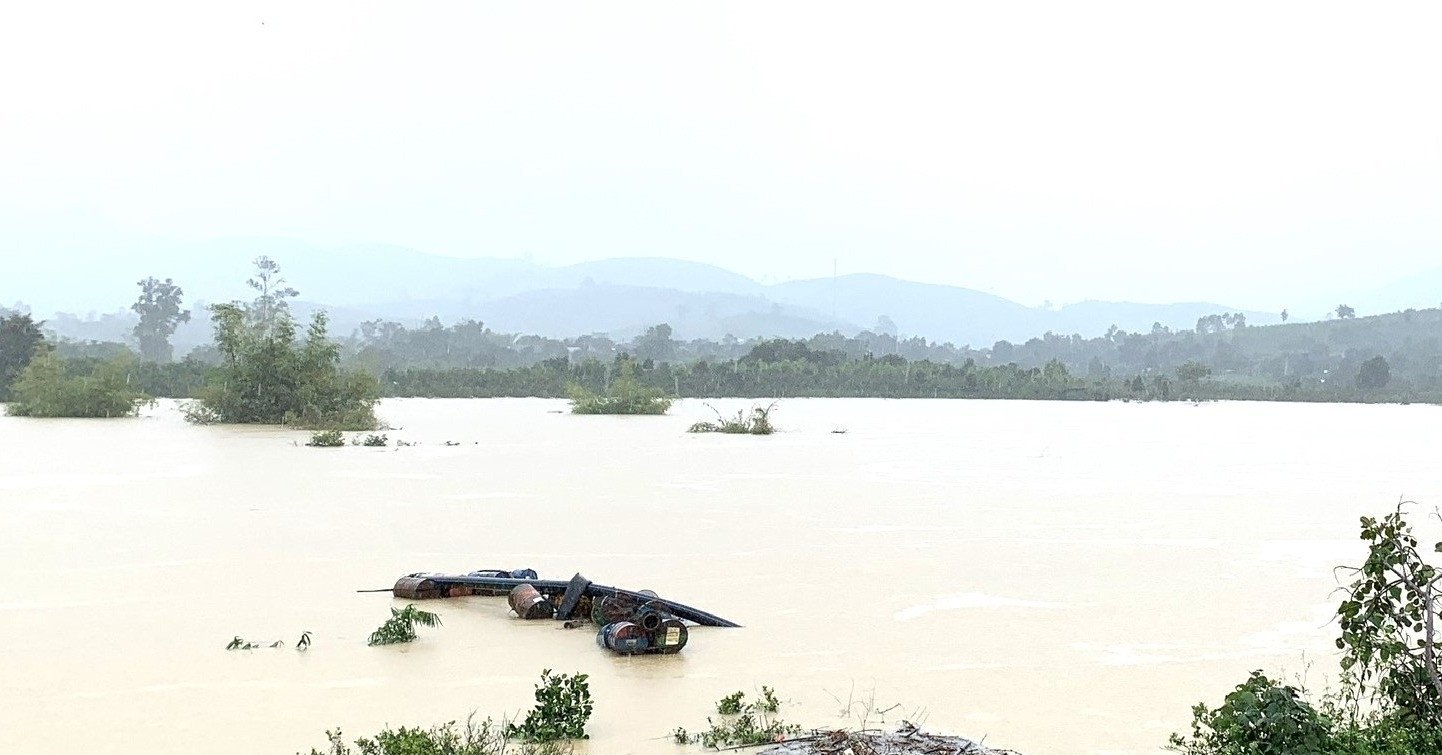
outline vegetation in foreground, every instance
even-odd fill
[[[44,350],[31,360],[11,386],[11,401],[6,412],[12,416],[101,418],[134,416],[151,398],[131,386],[128,371],[134,361],[126,354],[96,365],[86,374],[69,374],[65,363],[48,350]]]
[[[325,732],[330,745],[326,750],[311,749],[307,755],[564,755],[573,751],[568,743],[555,741],[542,743],[514,742],[505,735],[503,727],[486,718],[478,724],[469,719],[463,727],[451,722],[426,729],[402,727],[395,729],[387,727],[373,736],[354,739],[354,747],[348,744],[339,729]]]
[[[672,402],[663,389],[641,385],[635,377],[635,365],[629,360],[619,360],[618,365],[618,375],[602,393],[595,392],[578,383],[568,384],[567,392],[572,401],[571,413],[598,415],[660,415],[669,410]]]
[[[717,416],[716,422],[696,422],[687,431],[693,433],[714,433],[737,434],[768,435],[776,432],[776,428],[770,421],[770,413],[776,408],[773,403],[765,407],[753,407],[748,417],[743,410],[738,410],[735,417],[727,418],[712,407]]]
[[[326,314],[316,312],[302,341],[299,337],[286,300],[298,294],[280,276],[279,266],[263,256],[256,260],[256,276],[246,282],[259,294],[251,304],[235,302],[210,307],[221,364],[213,370],[186,411],[188,420],[200,423],[251,423],[292,425],[314,429],[371,430],[378,425],[373,410],[380,397],[375,379],[366,373],[340,369],[340,347],[328,339]]]
[[[520,724],[508,723],[505,728],[506,736],[536,743],[589,738],[584,729],[593,712],[593,704],[587,674],[553,674],[549,668],[542,672],[541,681],[535,687],[535,705]]]
[[[1303,690],[1274,681],[1258,671],[1229,693],[1217,709],[1200,703],[1194,708],[1190,735],[1172,735],[1169,748],[1187,755],[1416,755],[1442,752],[1442,661],[1438,639],[1442,626],[1442,571],[1428,562],[1404,513],[1405,503],[1383,518],[1363,517],[1360,535],[1370,548],[1365,564],[1348,570],[1353,577],[1338,611],[1341,633],[1336,645],[1342,650],[1342,689],[1313,703]],[[1432,553],[1442,553],[1441,541],[1430,548]]]

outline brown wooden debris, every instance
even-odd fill
[[[895,732],[859,731],[838,730],[818,732],[811,736],[795,739],[760,750],[760,755],[1019,755],[1013,751],[994,749],[962,737],[924,733],[913,724],[903,721]]]

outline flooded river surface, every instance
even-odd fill
[[[1159,752],[1168,733],[1185,728],[1193,702],[1215,701],[1254,668],[1296,674],[1311,660],[1315,687],[1332,668],[1334,564],[1359,561],[1358,515],[1383,512],[1402,496],[1442,504],[1435,443],[1437,407],[1224,403],[1206,405],[782,399],[773,418],[783,432],[771,437],[686,435],[687,425],[714,415],[701,401],[683,401],[666,417],[583,417],[564,414],[563,400],[386,400],[379,413],[411,447],[311,449],[295,430],[187,426],[168,402],[130,420],[0,420],[0,753],[287,754],[322,745],[327,727],[365,735],[384,725],[425,724],[526,710],[541,669],[589,673],[596,702],[586,754],[680,753],[665,737],[677,725],[703,729],[711,702],[729,692],[771,685],[792,702],[785,716],[806,726],[837,724],[849,699],[853,726],[866,700],[937,729],[1038,755]],[[445,623],[410,645],[370,648],[364,638],[402,601],[356,590],[388,587],[403,573],[524,567],[561,580],[578,571],[601,583],[651,590],[742,623],[743,629],[696,629],[679,656],[618,658],[596,648],[592,631],[510,619],[501,597],[428,602]],[[226,652],[232,636],[288,642],[287,648]],[[304,654],[290,647],[308,629],[315,644]],[[752,402],[713,401],[728,412]]]

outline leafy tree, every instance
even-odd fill
[[[139,346],[142,358],[154,362],[169,362],[173,356],[170,339],[179,324],[190,321],[190,312],[182,310],[183,290],[169,278],[161,282],[153,276],[137,282],[141,289],[141,295],[130,308],[140,316],[140,320],[132,332]]]
[[[252,278],[246,281],[247,285],[257,292],[257,296],[246,312],[252,321],[264,331],[268,331],[274,327],[281,327],[280,320],[289,316],[288,299],[298,296],[298,291],[287,285],[285,278],[281,276],[279,264],[267,256],[262,255],[253,261],[256,270]]]
[[[1360,365],[1355,381],[1359,390],[1377,390],[1386,386],[1390,379],[1390,367],[1386,359],[1381,356],[1376,356],[1367,360]]]
[[[34,357],[13,385],[13,400],[6,411],[13,416],[50,417],[121,417],[134,415],[148,397],[130,386],[130,371],[134,365],[133,358],[126,354],[98,364],[86,375],[67,375],[64,362],[47,349]]]
[[[1353,307],[1344,304],[1340,304],[1335,308],[1335,313],[1338,319],[1351,319],[1355,318],[1355,311]]]
[[[1188,383],[1196,383],[1205,378],[1211,376],[1211,369],[1205,365],[1195,361],[1190,361],[1176,368],[1176,373],[1180,381]]]
[[[673,330],[669,324],[662,323],[648,328],[645,333],[637,338],[634,343],[637,358],[643,360],[653,360],[657,362],[664,362],[672,360],[675,354],[675,343],[672,339]]]
[[[41,324],[31,319],[30,315],[16,312],[0,318],[0,401],[8,400],[11,384],[31,361],[32,357],[46,348],[43,334],[40,329]]]

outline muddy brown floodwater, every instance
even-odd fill
[[[927,726],[1037,755],[1157,752],[1199,699],[1215,700],[1253,669],[1297,673],[1311,660],[1314,686],[1333,664],[1333,565],[1358,559],[1357,516],[1386,509],[1402,496],[1442,504],[1434,440],[1437,407],[1226,403],[1204,405],[791,399],[778,403],[775,437],[688,436],[683,429],[711,413],[700,401],[684,401],[665,417],[577,417],[553,400],[386,400],[379,412],[412,447],[308,449],[294,430],[187,426],[167,402],[132,420],[0,420],[0,753],[287,754],[323,744],[327,727],[364,735],[385,724],[424,724],[525,710],[541,669],[589,673],[597,704],[585,753],[679,753],[665,737],[675,726],[703,727],[710,702],[730,691],[771,685],[792,702],[787,718],[806,725],[835,725],[848,698],[923,719]],[[649,589],[745,624],[745,629],[696,629],[680,656],[616,658],[597,649],[591,632],[509,619],[502,598],[429,602],[445,623],[409,646],[367,648],[365,638],[399,601],[355,590],[386,587],[408,571],[524,567],[558,579],[579,571],[602,583]],[[306,629],[315,637],[311,650],[224,651],[232,636],[292,643]],[[751,402],[713,402],[730,411]]]

